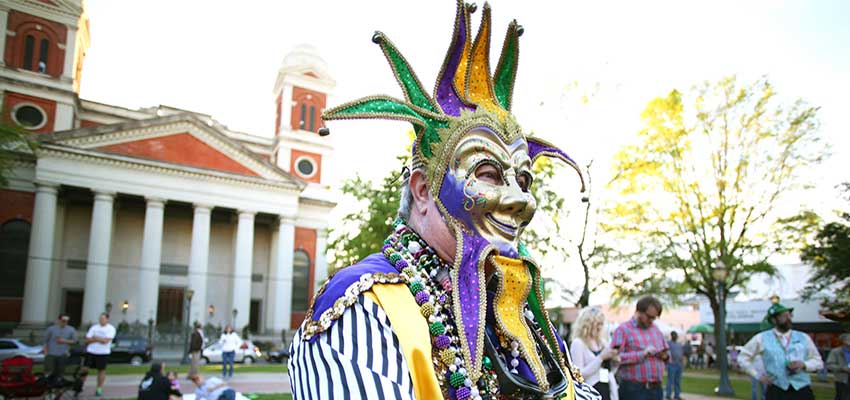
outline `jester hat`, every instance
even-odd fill
[[[428,94],[406,59],[383,32],[376,32],[371,40],[380,46],[405,96],[405,101],[384,95],[372,95],[349,102],[325,111],[322,116],[325,121],[351,119],[385,119],[407,121],[413,125],[416,135],[413,151],[412,163],[414,168],[422,167],[426,169],[430,187],[436,196],[440,181],[456,144],[471,128],[483,124],[498,133],[501,139],[508,143],[520,138],[526,140],[532,162],[543,156],[559,159],[574,169],[579,174],[584,192],[584,182],[579,166],[568,154],[542,139],[525,135],[510,113],[519,56],[519,39],[524,29],[514,20],[509,24],[498,64],[494,74],[490,74],[490,54],[491,12],[489,4],[484,3],[482,20],[475,41],[471,42],[470,15],[477,7],[457,0],[456,20],[451,42],[438,75],[433,95]]]

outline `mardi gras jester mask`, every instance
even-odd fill
[[[427,93],[405,58],[383,33],[376,32],[372,40],[381,47],[405,96],[404,100],[381,95],[368,96],[325,111],[322,117],[325,121],[345,119],[389,119],[407,121],[413,124],[416,133],[411,167],[424,169],[431,193],[458,242],[458,251],[451,270],[454,315],[459,316],[458,327],[466,370],[471,371],[473,380],[481,369],[484,339],[484,318],[486,313],[484,263],[492,255],[528,259],[518,238],[535,213],[536,203],[528,190],[532,182],[531,168],[537,157],[546,156],[562,160],[581,174],[577,164],[564,152],[545,141],[525,135],[510,112],[518,60],[518,40],[524,29],[514,21],[510,23],[495,73],[491,76],[489,59],[491,14],[490,7],[485,2],[481,24],[474,42],[470,38],[470,15],[476,8],[458,0],[454,32],[432,96]],[[542,291],[529,289],[529,306],[543,324]],[[529,284],[539,286],[539,275],[519,263]],[[555,350],[554,339],[550,338],[550,346]]]
[[[506,256],[515,257],[520,233],[534,215],[535,201],[527,191],[532,179],[531,166],[538,157],[543,155],[561,159],[581,174],[577,164],[565,153],[547,142],[524,135],[510,112],[518,59],[518,39],[524,29],[514,21],[509,25],[502,52],[495,74],[491,76],[489,59],[491,14],[489,5],[485,4],[481,23],[475,42],[471,41],[469,15],[476,7],[458,2],[454,34],[437,80],[433,97],[428,95],[407,61],[383,33],[376,32],[372,40],[381,47],[405,95],[405,101],[385,96],[370,96],[327,110],[322,116],[324,120],[376,118],[402,120],[413,123],[417,135],[413,150],[413,168],[425,168],[432,194],[445,214],[449,214],[460,229],[470,234],[483,237]],[[494,168],[484,180],[473,172],[484,163]]]

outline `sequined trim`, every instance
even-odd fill
[[[361,276],[359,281],[352,283],[345,291],[344,295],[336,300],[333,306],[322,313],[318,320],[312,320],[313,308],[311,305],[305,318],[302,328],[302,339],[307,340],[329,329],[333,322],[340,318],[346,309],[355,303],[358,297],[364,292],[369,290],[374,284],[381,283],[407,283],[407,277],[402,274],[392,273],[366,273]],[[328,282],[326,282],[315,297],[316,298],[322,294]]]

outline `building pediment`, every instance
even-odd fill
[[[164,117],[77,129],[42,136],[44,141],[87,150],[121,155],[196,168],[200,168],[302,185],[284,171],[265,159],[259,157],[239,143],[229,138],[222,132],[191,114],[178,114]]]

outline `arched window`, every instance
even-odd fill
[[[29,70],[33,70],[33,58],[35,43],[35,38],[31,35],[27,35],[25,39],[25,44],[23,64],[23,68]]]
[[[310,259],[308,254],[303,250],[295,250],[293,257],[293,275],[292,298],[292,312],[302,312],[306,311],[308,307],[309,287]]]
[[[299,125],[299,129],[305,130],[306,120],[306,104],[301,103],[301,116]]]
[[[25,283],[25,279],[28,256],[30,233],[31,227],[29,222],[18,219],[14,219],[3,223],[0,227],[0,276],[4,277],[0,281],[0,297],[23,297],[23,290]]]
[[[309,129],[311,132],[315,132],[315,106],[311,105],[310,107],[309,124]]]

